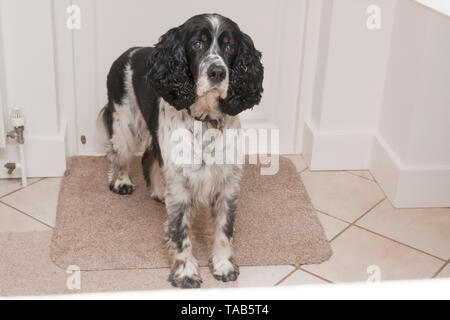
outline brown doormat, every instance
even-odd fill
[[[151,199],[141,173],[141,166],[137,158],[133,163],[130,176],[138,188],[132,196],[120,196],[110,192],[107,181],[107,160],[99,157],[74,157],[68,160],[68,169],[62,181],[57,210],[56,224],[50,249],[52,261],[62,268],[66,268],[70,265],[77,265],[83,270],[95,270],[157,268],[168,267],[164,237],[165,207]],[[331,248],[295,167],[290,160],[280,157],[280,171],[275,176],[260,176],[260,165],[246,165],[241,185],[241,193],[235,226],[234,247],[234,257],[238,264],[244,266],[277,265],[296,264],[294,265],[316,264],[326,261],[331,255]],[[201,266],[207,266],[210,242],[212,235],[209,216],[207,210],[197,215],[194,221],[194,252]]]

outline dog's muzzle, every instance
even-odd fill
[[[226,77],[226,71],[225,67],[221,65],[213,64],[208,68],[207,73],[209,81],[213,84],[218,84],[222,82]]]

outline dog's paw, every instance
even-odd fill
[[[121,183],[122,184],[118,183],[114,184],[111,184],[110,186],[110,190],[115,193],[121,195],[130,195],[134,192],[136,188],[135,186],[131,184]]]
[[[165,200],[163,197],[162,199],[159,197],[155,195],[152,195],[152,199],[161,204],[165,204]]]
[[[183,289],[189,289],[200,288],[202,283],[202,282],[201,278],[197,277],[188,277],[186,276],[181,278],[177,277],[173,274],[171,274],[169,278],[169,282],[175,287]]]
[[[151,198],[157,202],[163,204],[165,204],[165,199],[164,194],[163,192],[159,192],[159,193],[155,191],[152,191],[151,194]]]
[[[168,281],[175,287],[185,289],[196,288],[200,288],[201,284],[202,284],[202,280],[199,274],[197,262],[188,261],[184,262],[180,261],[176,263],[174,269],[170,275]]]
[[[216,280],[224,282],[231,282],[236,281],[240,273],[238,265],[231,259],[212,259],[211,270],[213,275]]]

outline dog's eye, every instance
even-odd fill
[[[203,42],[199,41],[197,41],[193,43],[192,48],[197,51],[203,49]]]
[[[229,44],[228,43],[225,47],[225,52],[230,53],[234,52],[233,51],[233,47]]]

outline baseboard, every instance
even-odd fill
[[[25,135],[25,148],[26,168],[27,176],[30,178],[43,177],[59,177],[63,176],[66,169],[66,154],[65,137],[66,125],[64,124],[61,129],[60,133],[56,136],[41,136]],[[9,175],[3,166],[9,162],[19,162],[19,155],[17,145],[8,143],[5,148],[0,150],[0,178],[20,178],[21,174],[20,169],[16,169],[11,176]]]
[[[305,121],[305,127],[303,147],[303,152],[306,161],[312,171],[325,170],[365,170],[369,169],[373,139],[373,134],[364,132],[348,132],[326,131],[320,131],[309,121]]]
[[[450,207],[450,167],[440,166],[409,166],[404,164],[384,139],[384,138],[378,135],[374,140],[370,169],[372,174],[386,194],[392,203],[396,208],[418,208],[441,207]]]

